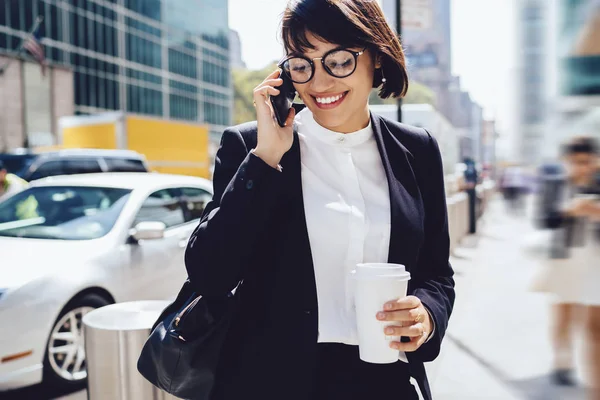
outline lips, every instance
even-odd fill
[[[321,95],[317,96],[311,95],[314,101],[317,106],[322,109],[329,109],[334,108],[341,104],[347,96],[348,92],[343,92],[343,93],[327,95]]]

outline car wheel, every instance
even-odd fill
[[[87,369],[85,357],[85,348],[82,319],[84,315],[93,310],[111,304],[108,300],[96,294],[87,294],[70,302],[62,311],[51,330],[47,345],[43,368],[44,378],[44,383],[49,386],[65,390],[84,387],[87,376]]]

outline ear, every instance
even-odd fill
[[[382,66],[382,57],[381,53],[377,52],[378,53],[373,52],[376,53],[370,57],[372,57],[374,69],[380,69]]]

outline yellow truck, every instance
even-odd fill
[[[197,176],[210,179],[209,129],[208,125],[166,120],[120,112],[107,113],[87,116],[68,116],[59,118],[59,147],[64,149],[75,148],[108,149],[123,149],[135,151],[145,156],[152,171]]]

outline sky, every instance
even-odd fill
[[[500,133],[511,130],[514,123],[514,94],[516,59],[515,36],[516,26],[512,0],[450,0],[452,7],[451,19],[452,51],[452,73],[460,76],[462,89],[468,91],[474,100],[483,106],[486,116],[496,118]],[[229,0],[229,23],[231,28],[239,32],[242,45],[242,58],[250,69],[258,69],[282,56],[282,47],[278,35],[279,21],[287,0]]]

